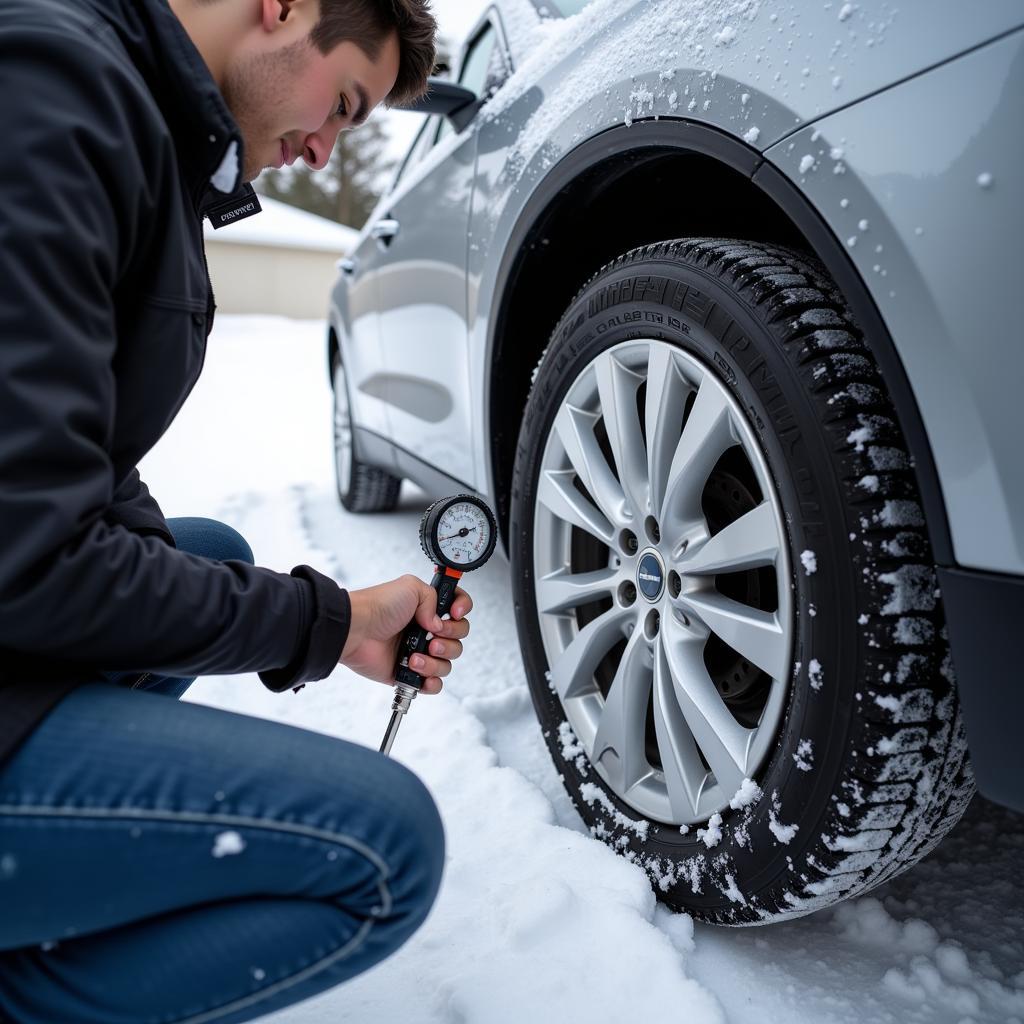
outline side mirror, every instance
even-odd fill
[[[428,91],[411,105],[399,108],[419,113],[432,114],[438,113],[448,117],[456,131],[461,132],[471,121],[479,108],[478,98],[474,92],[464,87],[441,78],[431,77],[428,81]]]

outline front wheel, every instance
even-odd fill
[[[797,916],[866,890],[917,862],[959,818],[973,793],[940,602],[913,471],[885,385],[838,289],[814,259],[776,246],[696,238],[637,249],[604,269],[583,290],[556,329],[528,401],[517,451],[510,536],[518,627],[533,698],[553,760],[590,831],[647,869],[662,900],[711,922],[741,924]]]

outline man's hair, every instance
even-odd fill
[[[325,55],[343,41],[353,42],[374,62],[391,32],[397,32],[400,55],[398,75],[394,86],[385,100],[386,106],[403,106],[426,93],[428,78],[433,70],[436,56],[435,43],[437,24],[427,0],[320,0],[320,19],[311,32],[311,42]]]

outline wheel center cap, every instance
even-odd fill
[[[650,549],[642,555],[637,565],[637,588],[647,600],[653,602],[659,599],[664,588],[665,575],[664,568],[659,555]]]

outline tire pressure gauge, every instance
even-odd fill
[[[435,574],[431,582],[438,595],[436,613],[440,618],[449,612],[459,580],[463,573],[476,569],[486,562],[494,550],[497,530],[494,515],[486,504],[474,496],[462,494],[441,499],[430,505],[424,514],[420,526],[420,537],[422,548],[435,567]],[[423,685],[425,679],[409,667],[409,659],[413,654],[426,652],[430,635],[413,620],[406,629],[399,646],[395,669],[395,694],[390,722],[380,749],[384,754],[389,752],[402,718]]]

